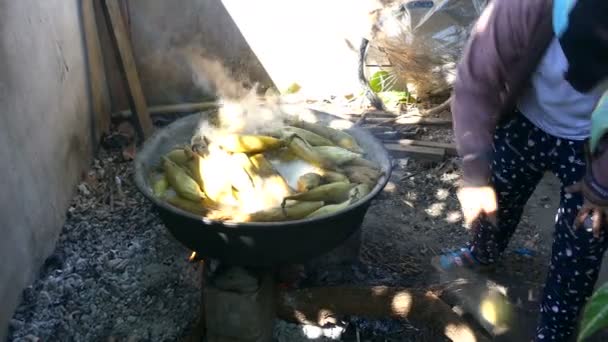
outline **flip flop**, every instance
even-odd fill
[[[490,272],[494,271],[495,267],[493,264],[482,264],[472,255],[469,248],[464,247],[454,250],[438,256],[433,257],[431,261],[432,266],[437,270],[441,272],[448,272],[460,269],[468,269],[473,271],[486,272]]]

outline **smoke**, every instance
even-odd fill
[[[198,47],[188,46],[178,50],[182,58],[190,68],[193,83],[203,91],[216,94],[220,99],[236,99],[244,97],[251,92],[251,88],[246,87],[245,82],[238,80],[237,77],[230,72],[219,59],[209,57],[202,48]]]
[[[188,65],[192,74],[193,84],[205,92],[216,94],[217,100],[220,105],[217,115],[212,118],[202,115],[197,135],[206,137],[212,141],[215,134],[237,133],[256,134],[275,130],[284,126],[288,115],[282,108],[279,95],[266,94],[264,97],[259,95],[259,87],[257,83],[249,86],[246,81],[239,80],[221,61],[215,58],[208,57],[201,48],[187,47],[180,50],[181,59]]]

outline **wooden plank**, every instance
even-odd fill
[[[219,108],[221,105],[217,102],[209,101],[211,102],[189,103],[183,103],[168,105],[150,106],[148,110],[151,116],[158,115],[175,114],[196,112],[201,111]],[[118,112],[112,113],[112,118],[120,118],[124,119],[128,118],[132,116],[131,110],[124,110]]]
[[[427,147],[423,146],[403,146],[398,144],[394,144],[384,144],[384,146],[392,156],[396,158],[411,157],[417,159],[422,159],[432,161],[440,161],[444,160],[445,156],[445,150],[440,148]]]
[[[356,113],[345,113],[344,115],[348,117],[354,118],[358,118],[364,115],[368,118],[382,118],[386,119],[395,118],[399,115],[388,112],[380,111],[368,111],[370,112]]]
[[[82,12],[88,67],[89,82],[91,93],[91,98],[95,124],[94,131],[96,141],[100,140],[102,135],[109,132],[111,120],[109,101],[106,76],[99,34],[97,26],[96,17],[93,0],[83,0],[81,8]]]
[[[149,137],[153,133],[154,129],[148,110],[136,66],[128,34],[118,0],[102,0],[103,7],[111,34],[114,46],[118,53],[119,63],[121,66],[121,72],[124,82],[127,86],[131,111],[135,113],[137,117],[139,126],[145,138]]]
[[[389,287],[380,286],[374,287],[336,286],[298,289],[294,290],[278,290],[275,301],[277,316],[284,320],[301,324],[323,325],[338,316],[351,315],[372,318],[387,318],[406,319],[415,323],[427,325],[438,331],[442,331],[450,341],[472,341],[483,342],[490,341],[486,335],[455,312],[433,292],[422,289]]]
[[[452,125],[452,121],[449,119],[434,118],[430,118],[419,116],[409,116],[407,117],[401,117],[397,119],[368,118],[367,117],[366,122],[371,123],[378,125],[388,125],[392,124],[407,125],[431,125],[448,126]]]
[[[401,146],[418,146],[436,148],[444,149],[447,155],[452,156],[457,156],[457,150],[455,144],[451,143],[443,143],[428,141],[419,140],[405,139],[401,139],[396,141],[386,141],[393,144],[397,144]]]

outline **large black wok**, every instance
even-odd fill
[[[210,220],[174,207],[160,200],[153,195],[148,175],[159,163],[161,157],[177,144],[184,144],[189,142],[200,119],[200,115],[192,115],[182,118],[159,130],[144,143],[135,160],[135,181],[138,188],[148,200],[154,204],[162,221],[176,239],[203,258],[213,258],[229,264],[245,266],[272,266],[303,262],[327,252],[338,246],[359,229],[371,202],[386,185],[390,176],[391,166],[389,155],[381,143],[370,132],[352,126],[349,122],[326,113],[314,112],[319,120],[325,122],[339,121],[343,124],[350,124],[352,128],[346,129],[367,153],[367,158],[380,164],[384,173],[370,194],[346,209],[336,213],[332,216],[284,222],[258,223],[253,222],[239,223],[232,223]]]

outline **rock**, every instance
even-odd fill
[[[48,306],[52,303],[52,299],[50,295],[47,291],[41,291],[38,296],[37,305],[44,307]]]
[[[81,183],[80,185],[79,183],[78,189],[82,195],[89,196],[91,195],[91,193],[87,184],[85,183]]]
[[[86,260],[82,258],[78,258],[75,265],[75,268],[77,272],[81,272],[85,270],[87,266],[87,262]]]

